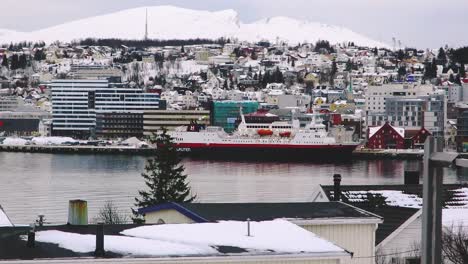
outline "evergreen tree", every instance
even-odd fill
[[[400,62],[401,61],[405,58],[405,54],[403,50],[399,49],[401,50],[398,50],[397,54],[397,58]]]
[[[19,68],[22,68],[23,69],[27,67],[27,58],[25,54],[21,54],[19,57],[19,65],[18,63]]]
[[[462,85],[460,76],[461,75],[457,74],[454,81],[455,81],[456,84],[461,85]]]
[[[266,87],[269,82],[270,84],[270,72],[268,71],[266,71],[263,77],[262,82],[262,86],[265,87]]]
[[[332,65],[330,75],[330,84],[333,85],[334,83],[334,79],[337,72],[337,66],[335,58],[332,62]]]
[[[434,60],[433,58],[431,72],[432,78],[437,78],[437,66],[435,58]]]
[[[449,82],[454,83],[455,83],[455,78],[453,74],[450,74],[449,78]]]
[[[185,168],[181,164],[181,159],[175,147],[171,136],[167,134],[167,130],[163,129],[161,133],[152,137],[151,142],[157,146],[155,153],[153,158],[149,158],[145,167],[145,171],[142,175],[148,190],[139,190],[139,197],[135,197],[135,209],[132,208],[133,218],[134,222],[142,222],[141,216],[138,214],[137,209],[169,202],[184,203],[194,202],[196,196],[191,195],[191,190],[187,182],[187,177],[184,173]]]
[[[465,78],[466,73],[465,70],[465,66],[462,62],[459,70],[459,74],[461,78]]]
[[[400,66],[398,70],[398,76],[399,80],[402,80],[405,75],[406,77],[407,70],[406,72],[406,67],[404,66]]]
[[[185,49],[183,44],[181,47],[181,53],[185,53]]]
[[[224,82],[223,87],[225,90],[229,88],[228,85],[228,79],[225,79]]]
[[[2,60],[2,66],[7,68],[8,70],[9,66],[8,59],[6,55],[5,54]]]
[[[16,53],[11,56],[10,66],[11,70],[15,70],[19,68],[19,58],[17,54]]]
[[[350,59],[346,62],[346,71],[350,72],[350,70],[351,72],[353,68],[353,64]]]
[[[291,66],[294,67],[295,67],[295,59],[292,59]]]
[[[284,78],[282,73],[279,68],[280,67],[276,67],[276,70],[274,74],[274,79],[273,81],[277,83],[284,83]]]
[[[440,65],[446,65],[447,63],[447,56],[445,50],[441,47],[439,50],[437,57],[437,64]]]

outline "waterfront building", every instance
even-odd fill
[[[183,126],[187,126],[191,124],[196,123],[200,125],[209,126],[210,124],[210,110],[146,110],[143,114],[143,132],[145,136],[149,136],[156,132],[164,127],[168,130],[173,130],[178,127]]]
[[[7,136],[28,136],[41,134],[43,130],[42,126],[46,120],[50,119],[51,115],[50,113],[29,105],[23,105],[20,101],[16,101],[16,96],[11,100],[12,104],[4,104],[4,110],[9,109],[8,111],[0,111],[0,134]]]
[[[373,149],[403,149],[405,146],[405,129],[398,127],[392,127],[387,121],[383,126],[377,127],[372,127],[368,129],[368,136],[367,147]]]
[[[372,127],[381,126],[388,122],[393,126],[398,126],[404,128],[409,135],[417,133],[423,127],[436,136],[443,136],[446,117],[446,97],[444,91],[435,89],[432,85],[402,84],[389,84],[391,85],[374,86],[370,86],[366,92],[366,123],[367,127]]]
[[[211,118],[211,122],[214,126],[218,126],[223,128],[227,133],[233,132],[236,128],[236,122],[240,114],[240,110],[241,106],[244,114],[249,114],[257,111],[259,107],[259,103],[255,101],[214,101],[212,104]]]
[[[148,110],[160,109],[159,94],[155,93],[145,93],[143,89],[123,87],[123,84],[113,84],[106,80],[55,80],[50,84],[52,92],[53,120],[53,135],[65,136],[87,137],[96,135],[106,137],[123,137],[139,135],[143,135],[142,126],[142,119],[143,111]]]

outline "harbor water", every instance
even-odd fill
[[[0,152],[0,204],[15,224],[30,224],[41,214],[45,215],[45,222],[57,224],[66,224],[69,200],[81,199],[88,201],[90,222],[106,201],[111,201],[128,216],[139,189],[145,188],[141,175],[147,158],[140,156],[118,155],[94,155],[15,153]],[[403,184],[404,168],[416,166],[420,161],[386,160],[355,160],[343,163],[245,162],[194,160],[185,158],[184,163],[192,191],[196,194],[198,202],[301,202],[310,201],[312,192],[321,184],[332,185],[332,175],[336,173],[342,174],[343,178],[342,184]],[[445,168],[444,173],[444,183],[468,183],[468,173],[452,168]]]

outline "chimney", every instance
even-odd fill
[[[88,223],[88,217],[87,202],[82,200],[70,200],[69,202],[68,223],[68,224],[73,225],[87,225]]]
[[[334,201],[340,201],[341,199],[341,187],[340,189],[341,182],[341,178],[342,178],[340,174],[335,174],[333,175],[334,187]]]

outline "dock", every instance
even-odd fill
[[[64,154],[111,154],[134,155],[150,155],[154,152],[155,148],[139,148],[124,146],[75,146],[53,145],[0,145],[0,152],[14,152],[37,153]]]

